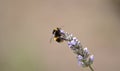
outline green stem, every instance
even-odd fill
[[[95,71],[94,70],[91,66],[90,64],[89,67],[91,70],[91,71]]]
[[[91,66],[92,65],[88,65],[88,67],[89,67],[91,71],[95,71],[94,70]],[[87,65],[86,61],[84,59],[83,62]]]

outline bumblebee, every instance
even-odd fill
[[[56,27],[58,28],[53,29],[52,34],[53,34],[53,38],[56,42],[60,43],[64,41],[64,39],[62,38],[64,34],[61,32],[61,28],[60,28]]]

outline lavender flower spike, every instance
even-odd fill
[[[69,42],[68,43],[68,46],[72,49],[70,50],[74,50],[72,51],[78,56],[76,57],[78,61],[78,64],[82,66],[83,67],[88,67],[92,70],[90,71],[94,71],[94,69],[90,66],[93,64],[94,60],[94,55],[91,55],[90,52],[89,52],[87,47],[83,48],[83,47],[80,42],[81,41],[77,41],[79,40],[75,37],[73,37],[73,35],[63,31],[64,30],[61,30],[61,34],[63,34],[59,37],[61,38],[65,41]]]

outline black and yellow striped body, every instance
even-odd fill
[[[61,31],[61,28],[57,28],[55,29],[54,29],[52,33],[54,36],[54,40],[59,43],[64,41],[63,38],[61,38],[62,35],[60,29]]]

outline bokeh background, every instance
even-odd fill
[[[84,47],[87,46],[90,52],[95,55],[95,60],[93,66],[95,70],[96,71],[119,71],[120,69],[120,15],[120,0],[0,0],[0,71],[90,71],[89,68],[83,68],[77,64],[77,60],[76,57],[72,51],[68,47],[66,42],[59,44],[54,41],[53,40],[51,44],[49,41],[51,37],[53,28],[60,27],[67,32],[71,33],[79,39]]]

